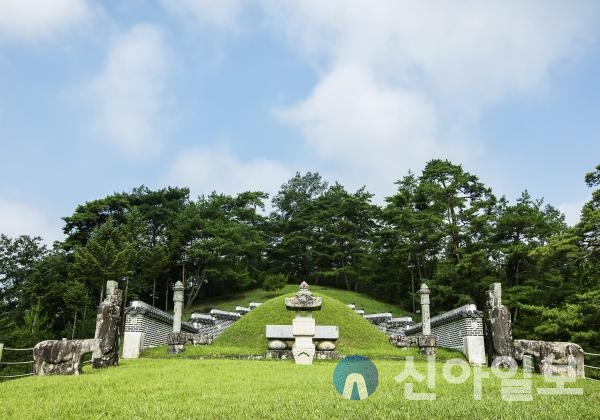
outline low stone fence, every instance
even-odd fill
[[[0,343],[0,382],[7,380],[29,376],[33,375],[32,370],[32,363],[33,365],[32,354],[33,348],[9,348],[4,346],[4,343]]]
[[[483,328],[483,313],[477,309],[474,304],[469,304],[445,313],[433,317],[430,319],[432,335],[436,337],[438,346],[461,351],[466,355],[470,363],[479,364],[485,364],[485,352]],[[408,337],[422,335],[422,326],[420,322],[408,328],[403,333]]]
[[[173,331],[173,315],[152,306],[141,301],[133,301],[125,310],[125,323],[123,345],[123,358],[137,358],[143,348],[153,347],[161,345],[167,344],[167,335]],[[187,322],[182,322],[181,328],[183,332],[196,333],[197,329],[191,324]]]

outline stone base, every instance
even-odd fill
[[[127,359],[135,359],[139,358],[143,348],[144,344],[144,332],[134,332],[126,331],[124,334],[122,354],[122,358]]]
[[[418,345],[421,353],[427,355],[436,355],[437,342],[436,337],[432,335],[427,335],[425,336],[420,336],[418,340]]]
[[[284,360],[293,359],[293,354],[291,350],[267,350],[265,357],[268,359],[280,359]],[[314,358],[320,360],[334,360],[341,359],[344,357],[335,351],[320,351],[316,350]]]
[[[187,340],[187,336],[186,333],[180,333],[182,332],[177,333],[173,332],[174,333],[169,333],[167,337],[168,351],[169,354],[178,354],[184,352],[184,346]]]
[[[486,357],[484,340],[484,336],[467,336],[463,338],[463,352],[467,358],[467,359],[470,364],[482,366],[486,364]]]
[[[301,365],[311,365],[313,361],[316,352],[314,344],[309,346],[308,345],[304,346],[298,346],[297,343],[292,346],[292,353],[296,364]],[[298,336],[296,340],[298,341]]]

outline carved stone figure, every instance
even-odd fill
[[[98,306],[95,338],[100,341],[100,346],[101,356],[92,358],[92,364],[94,368],[101,368],[118,365],[118,357],[119,339],[121,324],[121,315],[122,291],[118,289],[118,283],[115,281],[108,281],[106,288],[106,297],[102,303]]]
[[[584,377],[584,354],[582,349],[579,345],[568,342],[550,342],[534,340],[520,340],[514,340],[514,358],[518,361],[522,362],[524,357],[529,355],[533,357],[533,363],[535,372],[548,376],[558,375],[563,376],[580,377]]]
[[[34,360],[33,371],[36,375],[51,375],[55,374],[70,375],[79,375],[82,371],[81,359],[84,354],[92,352],[94,357],[100,357],[100,341],[96,339],[72,340],[47,340],[36,344],[33,350],[33,356]]]
[[[512,329],[511,316],[508,308],[501,303],[501,283],[492,283],[486,293],[486,309],[484,313],[485,319],[485,343],[488,362],[490,366],[495,358],[500,356],[513,357],[513,352]]]

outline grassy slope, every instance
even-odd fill
[[[184,315],[189,316],[193,312],[206,312],[212,308],[216,308],[226,310],[234,310],[236,305],[247,306],[250,301],[265,302],[275,297],[290,293],[295,293],[298,289],[298,285],[287,284],[284,288],[277,292],[268,292],[261,289],[255,289],[230,295],[205,300],[186,311]],[[405,316],[411,316],[411,314],[405,310],[392,304],[381,302],[364,294],[335,288],[311,285],[311,290],[315,293],[321,293],[338,300],[345,304],[351,303],[355,303],[358,308],[365,308],[367,313],[392,312],[394,316],[398,317]]]
[[[187,346],[185,352],[181,357],[187,357],[201,355],[221,354],[264,355],[268,341],[265,336],[265,325],[271,324],[291,325],[294,313],[285,309],[284,296],[293,296],[293,292],[270,300],[246,315],[228,329],[209,346]],[[343,303],[314,289],[314,295],[323,297],[322,309],[313,315],[318,325],[338,325],[341,336],[337,342],[337,351],[344,355],[357,354],[374,357],[402,357],[416,353],[413,349],[407,350],[400,349],[391,345],[387,336],[377,328],[361,316],[356,314]],[[166,357],[166,350],[164,346],[143,352],[145,357]],[[440,356],[455,353],[440,350]],[[327,289],[328,294],[332,291]]]
[[[584,388],[584,395],[562,396],[537,395],[536,388],[552,386],[535,374],[533,378],[533,402],[507,402],[501,399],[501,381],[484,368],[484,373],[490,373],[490,379],[483,379],[483,399],[476,402],[473,397],[473,373],[464,384],[450,385],[442,378],[442,364],[436,364],[436,401],[409,401],[404,396],[404,384],[397,383],[393,378],[403,372],[403,361],[374,360],[379,373],[379,386],[373,395],[362,401],[347,401],[337,394],[331,382],[336,363],[321,362],[311,366],[297,366],[291,361],[213,360],[157,360],[141,359],[122,362],[119,367],[100,370],[84,369],[84,375],[77,377],[34,377],[0,383],[0,411],[2,419],[71,418],[128,418],[132,419],[161,418],[226,418],[230,419],[267,418],[485,418],[493,419],[566,418],[597,418],[600,398],[600,383],[583,380],[565,386]],[[427,392],[426,385],[410,379],[415,385],[415,392]],[[426,366],[419,362],[415,364],[419,372],[426,374]]]

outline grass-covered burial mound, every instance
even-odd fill
[[[267,340],[265,336],[265,329],[267,324],[291,325],[295,312],[286,310],[284,298],[294,295],[291,293],[286,295],[277,297],[268,301],[244,316],[230,327],[209,346],[194,346],[188,345],[182,355],[173,357],[186,357],[200,355],[264,355],[267,348]],[[389,342],[388,337],[376,327],[341,302],[321,293],[314,294],[323,298],[322,310],[313,312],[317,325],[334,325],[339,327],[340,337],[338,341],[336,350],[343,355],[358,354],[370,356],[403,356],[412,352],[393,347]],[[166,357],[166,350],[163,346],[158,348],[145,351],[144,357]]]

